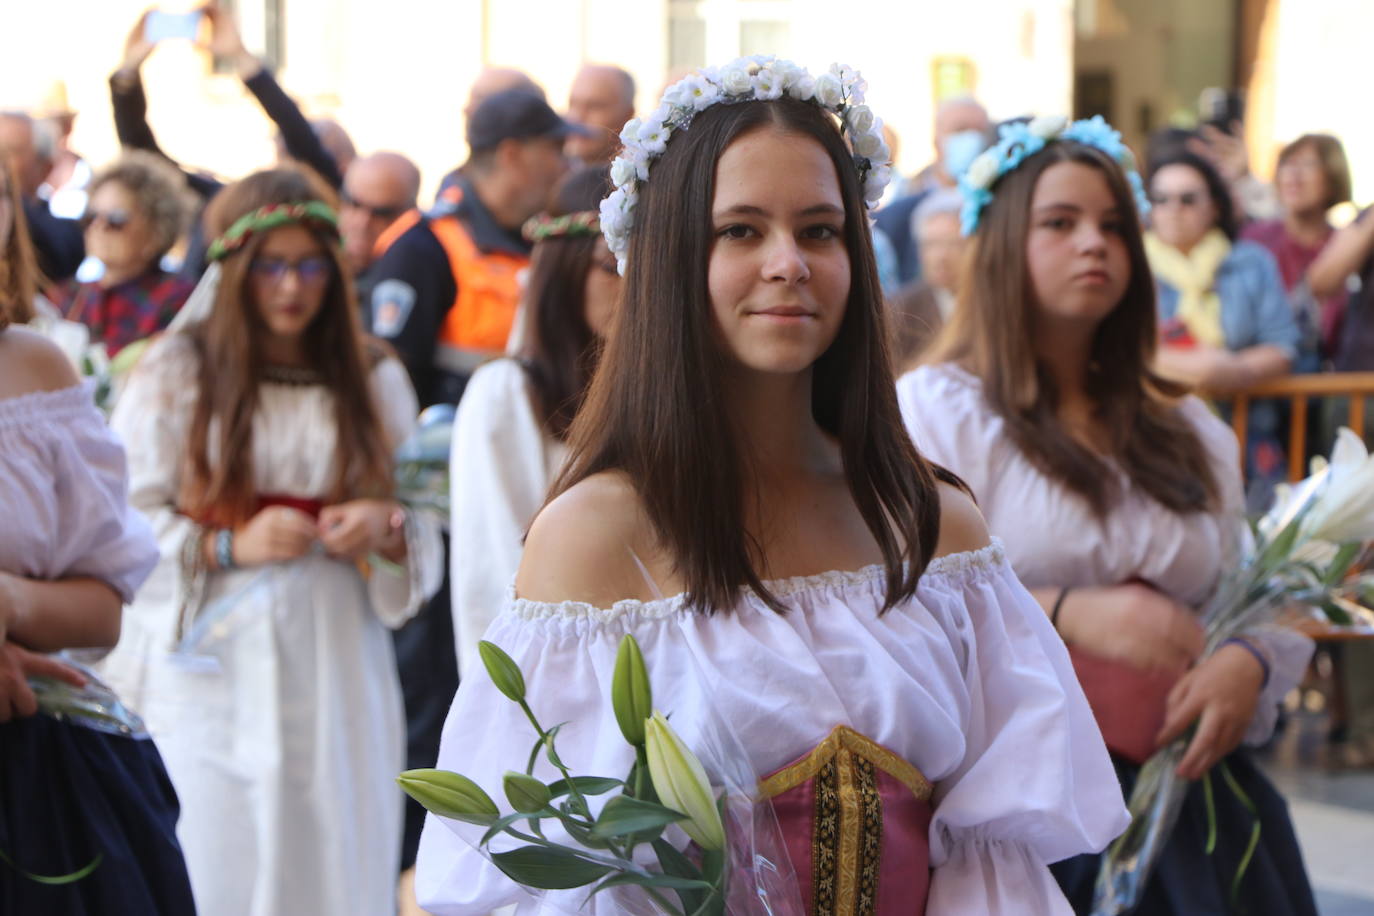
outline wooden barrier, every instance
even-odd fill
[[[1290,404],[1290,431],[1288,449],[1290,482],[1300,480],[1307,475],[1306,453],[1310,398],[1344,397],[1349,399],[1348,425],[1357,435],[1364,436],[1366,399],[1374,396],[1374,372],[1320,373],[1291,375],[1269,381],[1237,393],[1212,396],[1214,400],[1229,401],[1232,405],[1232,425],[1244,453],[1244,446],[1248,429],[1248,411],[1252,400],[1267,398],[1287,399]]]

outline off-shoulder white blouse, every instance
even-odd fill
[[[526,675],[531,705],[546,727],[566,721],[558,737],[559,754],[575,773],[623,775],[634,760],[616,725],[609,694],[618,642],[632,632],[643,648],[656,702],[691,747],[703,745],[711,722],[725,722],[742,744],[749,769],[760,779],[806,754],[839,725],[846,725],[916,766],[935,786],[930,838],[932,877],[927,914],[1071,913],[1046,865],[1078,853],[1100,850],[1127,825],[1127,817],[1114,772],[1062,645],[1037,604],[1014,576],[999,542],[980,550],[936,559],[922,577],[917,594],[883,614],[885,571],[879,566],[776,582],[770,586],[789,610],[779,615],[745,589],[735,607],[709,616],[685,610],[683,596],[597,608],[577,603],[548,604],[518,599],[513,594],[485,637],[509,653]],[[478,914],[514,902],[525,912],[576,911],[587,891],[553,892],[541,903],[522,892],[472,848],[482,830],[430,815],[419,851],[417,888],[421,904],[434,914]],[[502,773],[523,767],[535,735],[522,713],[479,670],[465,677],[447,719],[438,766],[466,774],[500,800]],[[612,904],[593,902],[591,912],[612,912]],[[543,761],[535,775],[556,778]]]

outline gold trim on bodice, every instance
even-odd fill
[[[805,758],[765,779],[760,785],[761,795],[769,800],[815,779],[814,820],[811,847],[813,914],[853,914],[867,916],[875,911],[882,851],[883,807],[877,780],[878,772],[886,773],[910,790],[918,801],[929,802],[933,787],[918,768],[846,726],[838,726]]]
[[[803,759],[765,779],[759,786],[764,798],[770,799],[811,779],[842,750],[847,751],[869,761],[877,768],[899,780],[921,801],[929,801],[934,788],[919,769],[887,749],[846,726],[841,725],[834,728],[830,734]]]

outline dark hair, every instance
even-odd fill
[[[5,157],[0,156],[0,192],[9,202],[11,225],[8,239],[0,254],[0,331],[12,323],[26,323],[33,317],[34,301],[42,280],[23,208],[22,192],[13,168]]]
[[[558,236],[539,241],[533,249],[524,302],[524,343],[518,356],[533,389],[536,412],[542,419],[546,432],[561,440],[566,439],[573,419],[583,401],[587,387],[600,357],[601,343],[585,321],[585,282],[592,265],[599,236]],[[549,215],[554,216],[597,210],[600,199],[609,191],[609,167],[584,168],[568,175],[556,189]]]
[[[184,501],[189,514],[217,525],[234,526],[247,521],[256,510],[252,441],[254,416],[259,403],[259,387],[266,364],[261,345],[263,323],[249,292],[249,266],[269,232],[258,234],[221,261],[221,279],[209,317],[186,330],[199,358],[199,394],[189,433],[189,470]],[[301,223],[318,241],[333,265],[322,307],[302,337],[307,363],[333,395],[337,438],[337,472],[328,499],[340,500],[357,496],[385,496],[391,492],[391,455],[369,381],[371,368],[383,357],[382,347],[361,333],[350,275],[342,260],[337,235],[314,223]],[[241,216],[268,205],[305,201],[333,203],[331,191],[312,173],[292,168],[261,171],[223,189],[209,204],[205,219],[210,238],[220,235]],[[212,420],[218,420],[216,460],[211,464],[209,442]]]
[[[1034,189],[1045,169],[1066,161],[1094,167],[1104,176],[1121,217],[1121,233],[1130,261],[1130,280],[1120,301],[1098,326],[1093,339],[1086,388],[1109,435],[1108,456],[1133,483],[1172,511],[1198,511],[1214,504],[1219,490],[1204,448],[1194,429],[1176,408],[1186,389],[1155,374],[1151,368],[1157,341],[1155,290],[1131,189],[1121,168],[1103,151],[1076,142],[1060,141],[1050,144],[1000,180],[993,201],[986,207],[965,262],[957,309],[929,361],[954,361],[981,379],[984,399],[1003,420],[1015,445],[1039,470],[1084,498],[1099,517],[1106,514],[1122,496],[1114,470],[1102,457],[1076,440],[1058,419],[1059,394],[1052,377],[1031,348],[1031,317],[1037,306],[1029,278],[1026,247]]]
[[[941,512],[935,479],[956,480],[919,457],[902,425],[887,350],[880,289],[859,176],[835,120],[816,105],[785,99],[712,106],[696,116],[689,129],[676,132],[640,190],[621,305],[602,362],[571,432],[572,453],[550,499],[599,471],[617,470],[629,476],[660,539],[685,580],[688,606],[707,612],[732,606],[740,586],[749,586],[775,611],[784,607],[765,587],[758,571],[764,551],[745,526],[746,488],[756,473],[723,405],[729,401],[722,382],[726,358],[715,336],[707,280],[713,238],[711,213],[718,160],[730,144],[749,132],[769,127],[813,140],[823,147],[835,167],[846,214],[843,238],[853,270],[849,296],[836,339],[813,366],[812,411],[819,426],[838,440],[850,494],[882,551],[887,572],[886,608],[912,595],[936,547]]]
[[[1239,236],[1239,224],[1234,201],[1229,187],[1215,167],[1204,158],[1186,149],[1177,148],[1166,151],[1151,161],[1145,183],[1148,190],[1152,188],[1154,178],[1160,170],[1168,166],[1181,165],[1195,170],[1204,180],[1210,197],[1217,211],[1216,227],[1222,231],[1230,241],[1234,242]]]
[[[1329,134],[1309,133],[1301,136],[1284,147],[1276,162],[1281,168],[1289,158],[1303,148],[1311,148],[1318,155],[1327,189],[1326,209],[1352,200],[1352,182],[1348,158],[1339,139]]]

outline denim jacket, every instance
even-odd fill
[[[1214,283],[1221,302],[1221,321],[1227,349],[1235,351],[1263,344],[1272,344],[1285,350],[1292,360],[1298,357],[1301,335],[1273,255],[1260,245],[1249,241],[1237,241],[1218,269]],[[1159,320],[1165,322],[1176,314],[1179,297],[1177,290],[1157,277]]]

